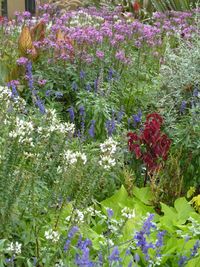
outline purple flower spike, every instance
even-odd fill
[[[89,134],[93,139],[95,135],[95,125],[96,121],[94,120],[92,120],[91,123],[90,127],[88,131]]]
[[[70,108],[66,110],[69,112],[70,120],[72,122],[74,122],[75,116],[74,110],[73,107],[70,107]]]
[[[114,262],[121,262],[122,260],[120,257],[119,250],[117,246],[115,247],[114,247],[109,257],[108,258],[110,263],[112,264]]]
[[[107,214],[110,219],[114,214],[113,210],[109,208],[107,210]]]

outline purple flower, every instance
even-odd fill
[[[79,231],[79,228],[77,226],[73,226],[68,233],[68,238],[65,243],[64,248],[65,253],[67,250],[68,250],[71,243],[71,239],[73,238],[77,231]]]
[[[14,98],[19,96],[17,89],[17,85],[19,85],[19,81],[15,80],[10,81],[8,84],[7,83],[8,87],[11,87],[12,89],[12,97]]]
[[[46,96],[48,97],[53,94],[53,91],[51,90],[47,90],[45,93]]]
[[[16,60],[18,61],[16,61],[18,65],[25,66],[28,62],[29,61],[28,58],[24,57],[20,57],[20,58]]]
[[[103,59],[104,57],[104,52],[102,51],[98,51],[100,50],[96,51],[96,55],[99,59]]]
[[[166,233],[166,231],[159,231],[157,235],[157,241],[155,245],[157,247],[162,247],[163,245],[163,240],[164,236]]]
[[[81,117],[84,117],[85,115],[85,110],[84,106],[80,106],[79,111]]]
[[[106,123],[106,131],[107,129],[108,136],[110,136],[114,133],[116,124],[114,118],[111,120],[107,120]]]
[[[80,72],[80,79],[84,79],[86,75],[84,71],[82,69]]]
[[[149,214],[149,216],[145,221],[143,225],[143,230],[147,236],[151,234],[150,233],[151,228],[154,228],[155,230],[156,227],[154,223],[152,221],[155,215],[153,214]]]
[[[108,74],[108,79],[109,81],[112,80],[114,73],[115,72],[111,69],[109,69]]]
[[[121,121],[124,115],[125,114],[123,110],[120,110],[117,115],[117,123],[119,124]]]
[[[103,255],[101,251],[98,255],[98,263],[101,265],[99,266],[103,266]]]
[[[72,84],[72,88],[75,92],[78,88],[78,86],[76,82],[74,81]]]
[[[38,84],[41,86],[45,85],[47,81],[48,80],[42,79],[40,80],[38,80]]]
[[[191,250],[191,257],[195,257],[198,252],[198,250],[200,247],[200,242],[198,239]]]
[[[55,93],[55,97],[58,98],[62,98],[63,97],[63,93],[58,91],[56,92]]]
[[[107,208],[107,214],[110,219],[114,214],[113,210],[109,208]]]
[[[138,254],[136,253],[135,252],[134,258],[136,263],[138,263],[140,260],[140,258]]]
[[[38,97],[35,103],[36,105],[39,109],[41,114],[45,114],[46,112],[45,107],[43,101],[39,98]]]
[[[31,13],[27,11],[24,11],[22,14],[24,18],[30,18],[31,17]]]
[[[188,257],[186,256],[181,256],[178,262],[178,266],[180,267],[184,266],[188,259]]]
[[[79,228],[77,226],[73,226],[70,230],[68,234],[68,238],[71,239],[72,239],[74,235],[75,235],[78,230],[79,232]]]
[[[89,255],[90,257],[89,253],[90,255],[90,251],[88,247],[84,247],[82,251],[82,255],[76,254],[75,264],[76,262],[77,266],[84,267],[90,267],[94,266],[93,262],[91,261]]]
[[[66,110],[69,112],[70,120],[72,122],[74,122],[75,116],[74,110],[73,107],[71,107]]]
[[[89,84],[86,85],[86,90],[89,91],[91,91],[91,85]]]
[[[136,245],[141,248],[142,251],[145,256],[146,260],[149,260],[149,256],[148,251],[151,247],[152,248],[154,249],[155,247],[151,242],[149,243],[146,238],[146,236],[149,236],[151,228],[156,228],[155,224],[152,222],[154,215],[155,214],[150,214],[146,220],[144,221],[143,226],[141,231],[135,233],[134,239],[136,240]]]
[[[31,61],[28,61],[27,65],[26,66],[26,75],[28,82],[30,90],[34,89],[33,88],[33,82],[32,69],[32,65]]]
[[[109,255],[108,259],[111,264],[114,262],[121,262],[122,260],[120,257],[119,250],[117,246],[115,247],[114,247],[110,255]]]
[[[94,120],[92,120],[91,123],[90,127],[88,131],[89,134],[93,139],[95,135],[95,125],[96,121]]]
[[[69,239],[67,239],[64,246],[64,252],[68,251],[71,243],[71,240]]]
[[[139,122],[140,124],[142,117],[142,113],[140,109],[137,114],[135,114],[131,117],[133,117],[133,126],[136,127]]]
[[[186,101],[182,101],[180,109],[180,113],[184,113],[185,109],[186,109],[187,103]]]

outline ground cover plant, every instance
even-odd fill
[[[170,11],[153,13],[148,19],[139,19],[135,4],[133,14],[125,13],[121,6],[109,9],[90,6],[73,11],[61,9],[54,5],[46,4],[39,6],[36,17],[32,18],[30,12],[16,13],[13,20],[2,18],[0,22],[0,161],[0,214],[1,218],[0,237],[0,266],[130,266],[199,266],[200,236],[200,144],[199,31],[199,8],[184,12]]]

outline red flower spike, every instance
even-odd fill
[[[138,13],[140,9],[140,5],[138,1],[134,1],[132,4],[133,9],[135,13]]]

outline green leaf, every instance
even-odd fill
[[[174,223],[176,222],[178,214],[177,216],[177,214],[176,210],[172,207],[170,207],[163,203],[161,203],[161,209],[164,214],[164,216],[160,218],[160,220],[161,224],[165,226],[165,227],[168,231],[173,232],[174,228]]]
[[[186,267],[199,267],[200,265],[200,256],[197,256],[199,257],[190,260],[186,265]]]
[[[178,224],[184,224],[192,212],[194,212],[194,209],[193,209],[185,198],[186,197],[181,197],[183,198],[180,198],[175,201],[174,206],[178,214],[177,223]]]
[[[101,202],[101,205],[105,208],[111,208],[114,212],[114,216],[120,216],[121,212],[121,208],[125,207],[129,201],[128,201],[129,199],[128,194],[123,185],[113,196]]]
[[[153,195],[151,190],[150,187],[144,187],[142,188],[134,187],[133,192],[134,196],[136,197],[142,202],[147,205],[151,205],[152,204],[151,202],[153,199]]]

